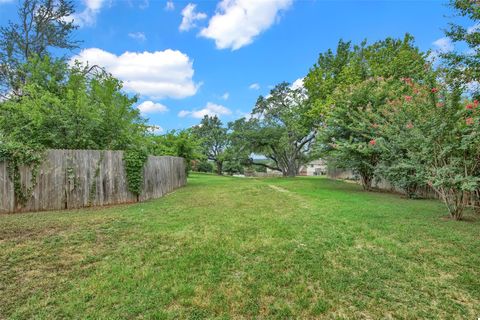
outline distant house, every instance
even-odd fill
[[[299,171],[299,175],[306,176],[315,176],[326,175],[327,171],[327,164],[325,160],[321,159],[317,159],[310,162],[300,167]]]
[[[321,159],[317,159],[312,161],[307,164],[301,166],[299,170],[299,175],[304,176],[315,176],[326,175],[327,173],[327,164],[325,160]],[[281,172],[273,170],[267,168],[266,172],[268,176],[273,175],[281,175]]]

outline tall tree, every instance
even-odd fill
[[[371,134],[372,128],[365,128],[362,121],[364,115],[372,110],[380,110],[396,92],[392,88],[402,86],[402,79],[426,80],[428,67],[425,56],[414,44],[413,37],[407,34],[403,39],[394,39],[390,38],[367,45],[365,41],[359,46],[352,47],[341,42],[334,57],[330,51],[320,56],[319,63],[312,68],[307,76],[306,85],[308,92],[312,92],[315,115],[323,122],[324,126],[319,136],[320,147],[335,165],[353,170],[360,175],[364,189],[370,189],[379,160],[379,151]],[[384,79],[388,80],[388,87],[383,86]]]
[[[33,58],[22,67],[29,76],[26,84],[22,89],[25,94],[14,99],[8,99],[0,104],[0,134],[5,140],[17,142],[28,145],[38,145],[48,148],[71,149],[125,149],[142,143],[147,131],[145,121],[140,115],[138,109],[131,107],[136,101],[135,97],[131,98],[122,92],[122,85],[120,81],[105,73],[87,73],[88,68],[80,65],[71,67],[61,60],[53,60],[48,56],[41,58]]]
[[[200,124],[193,128],[194,134],[198,137],[202,151],[202,152],[206,158],[215,162],[216,166],[216,173],[221,176],[223,169],[223,164],[225,160],[226,152],[229,142],[229,137],[227,132],[227,128],[224,127],[220,119],[216,115],[214,116],[205,115]]]
[[[250,159],[247,163],[266,167],[281,172],[285,176],[291,177],[296,176],[301,165],[309,161],[316,134],[316,120],[309,116],[311,107],[303,88],[293,88],[287,83],[282,83],[273,88],[268,97],[260,96],[252,112],[253,117],[248,120],[243,118],[231,124],[233,147]],[[263,155],[271,161],[267,163],[250,158],[251,154]]]
[[[314,111],[323,120],[333,102],[331,98],[334,91],[339,87],[349,85],[359,81],[362,77],[361,66],[359,63],[353,63],[354,59],[359,58],[361,47],[357,46],[352,47],[351,43],[340,40],[335,51],[329,49],[324,53],[320,54],[317,61],[304,79],[304,84]]]
[[[72,2],[68,0],[23,0],[20,5],[18,11],[18,21],[15,22],[11,21],[5,26],[0,27],[0,87],[2,91],[17,95],[21,94],[21,88],[25,81],[26,76],[22,72],[20,66],[35,56],[42,57],[49,54],[51,49],[65,49],[70,50],[76,48],[79,42],[72,39],[72,33],[76,28],[71,17],[74,12],[74,6]]]
[[[451,0],[450,5],[458,15],[468,20],[470,24],[468,27],[455,23],[450,23],[446,31],[446,35],[454,42],[462,43],[466,45],[468,49],[461,52],[451,52],[443,54],[444,61],[446,64],[450,82],[457,86],[459,85],[471,90],[475,98],[480,98],[480,6],[480,2],[473,0]]]

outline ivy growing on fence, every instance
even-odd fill
[[[43,157],[44,148],[37,146],[29,146],[19,143],[8,142],[0,144],[0,161],[7,161],[7,168],[10,180],[13,182],[15,198],[16,203],[23,205],[27,202],[32,195],[33,190],[36,186],[38,173]],[[25,166],[31,168],[31,176],[28,185],[21,182],[20,168]]]
[[[133,193],[138,197],[142,190],[143,180],[143,168],[146,161],[147,161],[148,155],[144,150],[136,149],[130,149],[124,151],[124,162],[126,173],[129,191]]]

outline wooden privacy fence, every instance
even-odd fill
[[[67,209],[84,207],[136,202],[160,197],[169,192],[186,184],[186,171],[184,159],[179,157],[163,156],[149,156],[144,166],[142,192],[138,197],[129,191],[122,151],[72,150],[48,150],[39,169],[36,183],[31,196],[23,206],[15,201],[14,186],[8,174],[8,164],[0,161],[0,212],[4,213],[34,211]],[[20,169],[22,185],[30,186],[31,170],[25,167]]]

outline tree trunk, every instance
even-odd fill
[[[474,208],[475,213],[480,214],[480,189],[477,189],[476,191],[472,193],[472,204]]]
[[[461,220],[463,216],[463,212],[465,207],[464,196],[464,191],[460,191],[455,189],[443,189],[442,192],[442,196],[445,203],[449,212],[451,218],[455,220]]]
[[[286,169],[285,167],[282,171],[284,177],[294,177],[296,176],[298,172],[297,167],[294,163],[289,163],[289,164]]]
[[[372,189],[372,185],[373,177],[369,174],[360,173],[361,180],[362,186],[365,191],[369,191]]]
[[[216,174],[218,175],[222,175],[223,167],[223,161],[216,161],[217,171],[216,169]]]

